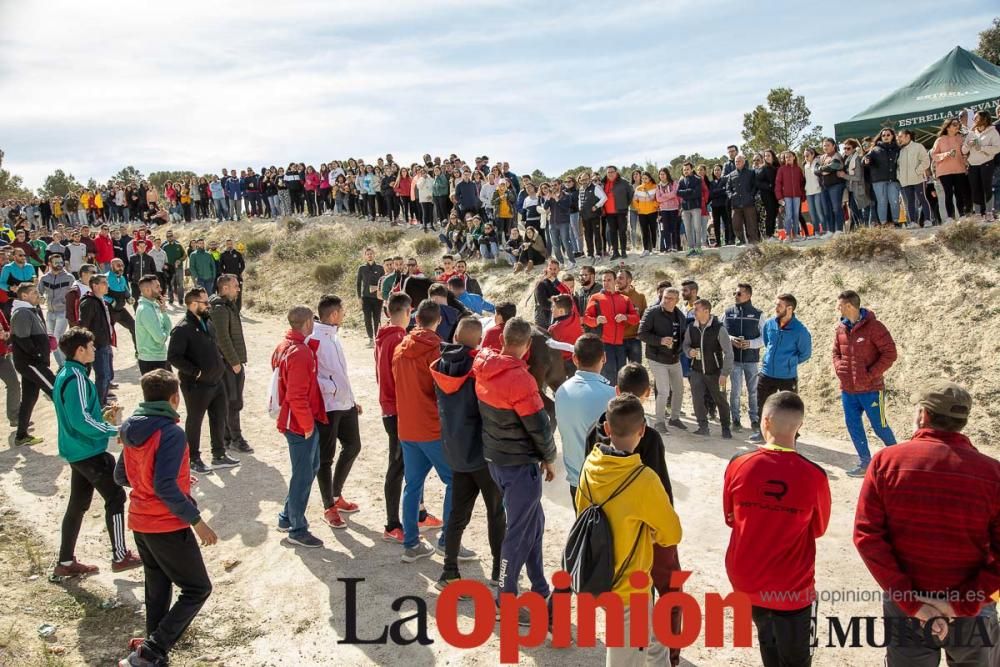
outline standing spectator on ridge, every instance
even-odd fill
[[[683,400],[683,372],[680,362],[683,339],[687,326],[686,317],[677,305],[680,299],[680,291],[666,283],[658,286],[658,303],[648,308],[642,316],[638,331],[638,339],[646,343],[646,355],[657,389],[655,403],[654,428],[665,431],[665,422],[681,430],[688,429],[679,419]],[[670,416],[666,419],[666,407],[669,398],[670,404]]]
[[[341,514],[351,514],[360,510],[357,504],[343,498],[343,489],[354,462],[361,450],[359,419],[362,409],[357,403],[351,387],[346,358],[339,339],[339,332],[345,313],[343,302],[336,295],[323,295],[316,310],[320,321],[314,323],[312,332],[305,342],[315,350],[317,361],[317,379],[327,420],[317,425],[319,433],[319,467],[316,474],[324,509],[324,521],[333,528],[341,529],[347,526]],[[336,443],[339,439],[341,446],[340,456],[336,456]]]
[[[746,166],[746,158],[741,154],[734,157],[734,168],[726,176],[726,192],[729,199],[733,228],[737,243],[750,243],[755,244],[759,242],[758,216],[755,204],[755,197],[756,189],[754,172]]]
[[[764,323],[762,335],[765,349],[757,385],[757,409],[759,414],[764,403],[771,395],[780,391],[789,391],[797,393],[797,368],[811,357],[812,341],[809,331],[795,316],[797,301],[793,294],[785,293],[777,296],[775,303],[775,315]],[[750,436],[749,443],[758,444],[763,443],[763,435],[759,430]]]
[[[625,296],[615,290],[616,274],[611,270],[605,270],[602,275],[602,290],[591,296],[585,309],[582,324],[591,331],[599,335],[604,344],[606,358],[602,373],[613,386],[617,381],[617,373],[626,362],[624,335],[626,326],[639,324],[639,315],[631,301]]]
[[[235,248],[234,243],[232,239],[225,239],[225,249],[220,254],[217,267],[219,276],[226,274],[232,275],[237,279],[240,289],[236,296],[235,303],[238,311],[242,311],[242,296],[243,274],[246,267],[244,256],[239,250]]]
[[[112,548],[112,571],[116,573],[139,567],[143,562],[126,547],[124,519],[125,492],[114,480],[115,458],[107,451],[109,438],[117,437],[118,428],[105,420],[98,392],[87,376],[87,366],[95,361],[94,336],[85,329],[74,327],[59,340],[66,361],[55,380],[53,391],[53,401],[57,419],[59,455],[68,463],[71,470],[70,493],[62,525],[60,550],[57,563],[53,571],[54,576],[63,577],[92,574],[98,572],[98,567],[82,564],[76,560],[75,551],[82,522],[96,490],[104,499],[105,521]]]
[[[739,283],[734,294],[735,304],[727,309],[724,314],[724,324],[732,344],[734,356],[729,400],[732,418],[732,430],[739,432],[743,429],[740,420],[740,405],[742,388],[745,383],[748,396],[747,400],[750,426],[754,433],[759,429],[758,393],[758,367],[760,351],[764,344],[762,334],[764,319],[763,312],[752,305],[752,286],[747,283]]]
[[[708,422],[709,412],[705,398],[707,394],[711,396],[718,408],[718,416],[722,426],[722,439],[731,439],[730,411],[725,394],[726,381],[731,374],[734,356],[731,341],[725,328],[711,312],[712,303],[705,299],[697,299],[693,307],[694,320],[688,325],[683,342],[683,351],[691,359],[689,377],[695,414],[698,424],[695,435],[709,436]]]
[[[793,240],[798,236],[797,232],[799,225],[799,214],[802,202],[805,198],[805,177],[802,170],[798,165],[796,154],[792,151],[783,152],[784,162],[778,169],[774,186],[774,193],[778,201],[782,201],[784,205],[784,215],[783,226],[786,236],[786,240]]]
[[[481,203],[476,185],[471,179],[472,174],[470,169],[467,167],[461,171],[461,180],[456,183],[455,187],[454,202],[460,219],[464,218],[467,213],[475,214],[479,214]]]
[[[29,435],[28,431],[33,410],[41,390],[51,399],[55,377],[49,369],[50,346],[47,331],[38,307],[39,295],[36,286],[31,283],[24,283],[18,286],[15,299],[12,305],[9,344],[13,352],[12,358],[14,367],[21,376],[21,400],[17,419],[16,446],[35,445],[42,443],[42,438]]]
[[[826,532],[831,514],[831,497],[827,475],[821,467],[796,452],[797,434],[803,423],[805,409],[802,400],[793,392],[781,392],[771,396],[763,406],[760,425],[767,444],[734,457],[726,468],[723,492],[724,519],[732,532],[725,559],[727,573],[734,590],[750,597],[753,621],[757,629],[762,663],[768,666],[809,666],[812,658],[811,625],[816,619],[815,560],[816,540]]]
[[[621,179],[616,167],[609,165],[606,169],[606,176],[602,181],[601,185],[606,196],[603,208],[604,214],[604,223],[611,248],[610,260],[627,259],[627,217],[629,204],[632,200],[632,188],[625,180]]]
[[[701,253],[701,249],[705,242],[705,227],[703,223],[701,213],[703,180],[695,173],[693,163],[685,162],[682,167],[683,175],[678,184],[677,195],[681,202],[681,216],[689,249],[687,255],[692,256]]]
[[[531,324],[523,318],[515,317],[505,323],[502,352],[482,349],[472,365],[476,379],[476,392],[483,421],[484,454],[492,477],[501,493],[506,513],[506,531],[501,549],[500,575],[496,600],[503,593],[518,594],[518,582],[522,568],[526,568],[533,592],[548,598],[550,591],[543,567],[543,544],[545,518],[541,503],[543,478],[548,482],[554,478],[553,462],[557,453],[549,420],[537,388],[523,359],[531,344]]]
[[[601,219],[604,205],[608,197],[599,183],[592,180],[589,171],[585,170],[578,175],[578,208],[580,217],[583,224],[587,258],[591,260],[604,256],[605,252],[604,238]]]
[[[913,141],[912,131],[903,129],[899,132],[898,141],[900,148],[897,166],[897,175],[902,191],[908,221],[914,227],[921,219],[921,212],[929,220],[933,219],[929,203],[925,195],[924,187],[930,173],[931,162],[928,151],[921,143]],[[847,147],[845,143],[845,152]]]
[[[981,110],[976,113],[962,146],[962,152],[968,156],[968,178],[971,190],[972,210],[979,209],[979,214],[984,216],[989,223],[994,219],[992,208],[987,208],[993,189],[994,158],[1000,153],[1000,134],[993,125],[989,111]]]
[[[136,309],[135,321],[136,341],[136,350],[140,375],[144,375],[152,370],[158,369],[169,370],[167,362],[167,342],[172,326],[169,318],[166,313],[166,308],[158,280],[154,276],[146,275],[139,282],[140,296]]]
[[[889,331],[875,316],[874,312],[861,307],[860,295],[850,289],[838,294],[837,306],[842,318],[836,328],[832,354],[834,371],[839,379],[846,426],[859,457],[859,465],[846,473],[850,477],[864,477],[871,458],[866,432],[862,420],[862,414],[866,414],[873,429],[886,446],[894,445],[897,441],[886,419],[883,376],[898,357],[895,344]]]
[[[358,269],[356,281],[356,294],[361,303],[368,340],[367,347],[372,348],[374,344],[374,339],[379,327],[380,313],[380,303],[379,286],[382,279],[386,274],[384,268],[375,262],[375,255],[373,247],[366,247],[364,251],[364,262]]]
[[[645,295],[634,288],[632,272],[623,268],[617,272],[615,285],[617,291],[631,301],[634,308],[639,317],[647,310],[647,301]],[[638,319],[635,324],[629,324],[624,328],[623,341],[626,363],[631,362],[642,363],[642,346],[638,336]]]
[[[867,166],[876,205],[874,218],[881,225],[895,225],[899,218],[899,183],[897,179],[897,167],[900,151],[895,132],[890,128],[883,128],[875,145],[864,157],[863,162]]]
[[[240,312],[237,304],[241,288],[237,277],[232,274],[223,273],[218,280],[218,291],[209,300],[211,308],[210,315],[215,330],[218,347],[226,366],[222,373],[222,383],[225,389],[227,409],[224,440],[226,448],[248,454],[254,451],[243,435],[241,425],[241,420],[246,372],[245,368],[248,358]]]
[[[318,367],[315,351],[306,341],[313,331],[313,312],[307,306],[294,306],[289,312],[287,317],[290,327],[272,355],[271,365],[278,375],[276,400],[281,404],[276,428],[286,437],[291,463],[291,478],[284,506],[278,516],[278,532],[288,532],[287,542],[310,549],[322,547],[323,543],[308,530],[308,522],[305,516],[312,485],[319,465],[318,426],[327,420],[317,379]]]
[[[973,399],[963,387],[940,379],[929,384],[914,397],[917,406],[913,439],[875,454],[862,485],[855,518],[854,544],[872,575],[885,592],[882,611],[886,621],[887,667],[938,665],[943,650],[949,665],[987,665],[998,634],[995,604],[990,598],[1000,586],[996,564],[1000,556],[1000,538],[996,527],[1000,524],[1000,462],[978,451],[961,431],[966,427]]]
[[[215,291],[215,280],[217,273],[216,263],[214,257],[204,249],[204,239],[196,239],[194,249],[190,254],[188,260],[189,269],[196,286],[202,288],[210,297]]]
[[[188,291],[185,296],[186,313],[184,318],[173,328],[169,339],[167,360],[177,371],[186,409],[185,430],[190,450],[190,469],[197,474],[210,474],[215,468],[228,468],[240,465],[240,461],[228,455],[225,448],[227,405],[223,375],[227,370],[218,346],[214,324],[208,317],[210,306],[208,296],[204,289],[197,287]],[[202,424],[208,412],[212,458],[212,467],[206,466],[201,457],[200,445]]]

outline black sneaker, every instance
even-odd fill
[[[220,457],[212,457],[212,468],[217,469],[232,468],[240,465],[240,461],[236,458],[232,457],[227,454],[224,454]]]
[[[668,421],[669,425],[681,430],[688,430],[686,425],[679,419],[672,419]]]
[[[249,444],[246,440],[241,438],[240,440],[229,443],[229,448],[236,451],[240,453],[248,454],[252,454],[254,450]]]
[[[722,426],[722,439],[732,439],[733,437],[731,429],[726,426]]]
[[[287,542],[293,545],[308,548],[319,548],[323,546],[323,542],[307,531],[302,534],[294,537],[290,535],[286,538]]]
[[[193,473],[205,475],[212,474],[213,469],[205,464],[201,459],[192,459],[190,463],[190,471]]]
[[[710,434],[709,429],[707,425],[702,426],[698,426],[700,427],[692,433],[695,435],[702,436],[709,436]]]

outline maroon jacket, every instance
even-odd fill
[[[958,616],[974,616],[1000,587],[1000,462],[976,450],[963,434],[919,428],[910,440],[877,452],[867,470],[857,506],[854,533],[854,545],[876,581],[885,590],[893,593],[897,605],[910,616],[916,613],[920,606],[911,593],[935,594],[947,593]]]
[[[840,383],[842,391],[849,393],[863,393],[882,390],[885,388],[883,376],[897,358],[897,351],[891,335],[886,327],[876,319],[874,312],[861,308],[861,319],[849,328],[847,321],[842,319],[836,330],[832,351],[833,366]]]

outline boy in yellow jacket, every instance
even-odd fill
[[[653,544],[666,547],[678,544],[681,538],[681,525],[661,481],[653,470],[645,468],[613,499],[602,508],[610,527],[613,540],[614,573],[622,572],[613,589],[621,598],[625,606],[625,628],[630,623],[629,596],[636,591],[650,594],[650,585],[643,591],[632,588],[629,575],[638,571],[649,573],[653,563]],[[576,498],[576,507],[580,513],[593,503],[602,504],[642,463],[638,454],[634,453],[646,429],[645,415],[640,400],[631,394],[622,394],[612,399],[608,405],[604,429],[611,443],[596,445],[585,461]],[[610,666],[640,663],[653,664],[667,664],[668,650],[658,642],[650,628],[650,645],[644,649],[625,647],[608,647],[606,664]]]

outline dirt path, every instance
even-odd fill
[[[417,666],[434,664],[495,665],[499,643],[495,636],[481,648],[461,651],[442,642],[434,622],[435,582],[442,566],[439,555],[409,566],[399,563],[400,547],[380,541],[385,512],[382,491],[386,441],[379,414],[371,351],[364,347],[364,339],[348,331],[343,337],[357,399],[364,409],[361,424],[364,447],[352,473],[345,493],[363,509],[349,519],[349,530],[334,531],[322,524],[318,491],[312,495],[308,518],[326,546],[316,550],[295,550],[283,545],[273,525],[284,497],[289,467],[285,443],[264,410],[270,354],[285,328],[279,319],[250,312],[244,321],[250,353],[243,430],[257,451],[238,468],[203,477],[194,494],[221,539],[218,545],[204,551],[215,591],[171,663],[186,666],[210,661],[230,665],[380,664]],[[102,565],[102,573],[82,583],[49,583],[47,579],[58,542],[60,521],[67,497],[68,469],[57,455],[55,425],[51,404],[42,400],[34,418],[45,443],[35,448],[13,448],[0,452],[0,514],[4,514],[0,556],[5,593],[0,599],[0,664],[105,664],[119,656],[129,636],[142,633],[142,570],[119,575],[110,573],[99,497],[88,514],[77,552],[81,560]],[[671,433],[666,442],[670,472],[684,533],[680,551],[682,565],[694,571],[686,588],[700,600],[707,591],[729,592],[723,562],[729,534],[722,518],[720,494],[723,469],[742,443]],[[877,588],[851,545],[852,521],[860,482],[842,475],[854,457],[851,444],[806,436],[799,450],[829,472],[834,502],[831,527],[819,545],[817,576],[819,589],[863,596]],[[363,639],[377,636],[385,625],[412,614],[412,603],[395,613],[389,604],[402,595],[417,595],[428,601],[432,645],[343,645],[346,618],[344,584],[337,577],[366,578],[359,586],[357,633]],[[816,665],[880,665],[882,652],[876,649],[826,648],[829,615],[878,615],[879,603],[863,601],[834,603],[822,601]],[[545,487],[546,571],[557,570],[565,534],[573,520],[563,473]],[[603,649],[557,650],[546,646],[522,651],[522,662],[549,665],[603,665]],[[710,649],[693,647],[682,653],[691,665],[759,665],[756,649]],[[116,357],[119,399],[128,413],[138,400],[137,371],[126,335]],[[463,542],[482,554],[487,553],[484,515],[479,508]],[[426,492],[428,508],[439,515],[443,496],[440,483],[432,474]],[[488,561],[463,566],[464,577],[484,579],[488,574]],[[39,622],[58,624],[55,636],[43,643],[35,637]],[[458,626],[469,631],[474,623],[467,605]],[[38,655],[31,663],[8,657]]]

